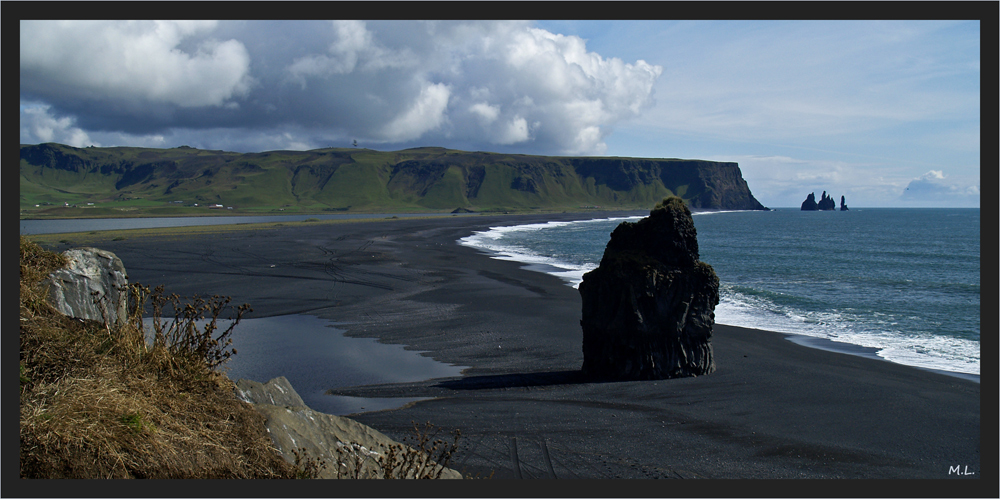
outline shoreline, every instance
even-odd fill
[[[854,355],[862,357],[935,373],[959,378],[981,384],[981,375],[977,374],[915,366],[891,361],[877,355],[878,349],[870,347],[866,347],[803,334],[777,332],[787,335],[786,339],[798,345],[846,355]]]
[[[271,229],[301,222],[315,224],[363,223],[384,222],[399,218],[420,218],[488,216],[488,213],[395,213],[370,214],[366,213],[345,214],[324,214],[324,218],[293,221],[249,222],[221,224],[162,226],[141,228],[82,230],[75,232],[43,232],[27,234],[35,240],[49,244],[71,237],[75,245],[84,244],[111,238],[115,239],[138,236],[170,235],[183,237],[199,234]],[[877,349],[794,331],[762,329],[781,334],[790,335],[789,340],[804,346],[850,355],[858,355],[923,370],[980,382],[980,374],[945,369],[897,362],[877,355]],[[576,270],[568,270],[549,263],[532,262],[518,259],[518,255],[511,255],[464,241],[475,235],[472,231],[454,242],[457,244],[470,247],[490,257],[519,263],[525,269],[556,276],[573,287],[576,278],[567,274],[576,274]],[[542,212],[506,214],[502,217],[537,216],[547,217],[544,222],[532,221],[530,225],[544,225],[556,217],[563,219],[558,221],[593,221],[642,217],[646,212],[633,211],[620,211]],[[711,214],[754,210],[702,210],[693,214]],[[726,324],[738,327],[761,329],[757,324]],[[518,221],[511,225],[503,225],[495,228],[502,228],[524,225],[524,221]],[[237,218],[233,216],[213,215],[214,218]],[[91,220],[100,222],[108,217]],[[198,218],[194,217],[170,217],[175,218]],[[303,215],[287,215],[293,217],[299,217]],[[249,216],[260,218],[259,214]],[[52,220],[57,222],[69,220]]]
[[[805,347],[784,339],[788,334],[717,324],[713,340],[718,370],[706,376],[649,382],[604,383],[580,379],[579,293],[560,278],[456,244],[455,240],[493,225],[596,217],[590,213],[473,217],[288,227],[177,238],[144,237],[98,243],[122,258],[133,282],[160,284],[181,295],[218,294],[252,304],[255,317],[303,313],[345,324],[346,334],[399,344],[445,363],[469,366],[460,377],[409,383],[350,387],[334,390],[338,395],[380,397],[405,396],[432,397],[400,409],[358,414],[351,417],[396,439],[405,438],[413,421],[430,421],[444,430],[461,429],[464,443],[453,462],[459,470],[502,478],[515,476],[511,450],[516,447],[517,466],[525,477],[545,478],[552,470],[557,478],[949,478],[949,466],[965,464],[980,477],[980,383],[889,362]],[[547,449],[552,468],[546,466],[541,449]]]
[[[980,383],[980,374],[899,362],[878,355],[880,349],[837,340],[830,338],[784,329],[768,329],[753,324],[727,323],[718,322],[730,326],[771,331],[778,334],[788,335],[787,340],[800,345],[832,352],[869,358],[909,367],[956,377]],[[580,276],[584,271],[561,266],[564,262],[551,262],[552,258],[494,249],[490,245],[482,246],[472,234],[457,241],[458,244],[472,248],[491,258],[516,262],[525,269],[556,276],[575,289],[578,287]],[[488,232],[494,232],[498,229],[512,230],[512,226],[491,227]],[[715,212],[699,212],[695,214],[717,213]],[[629,217],[616,217],[623,220]]]

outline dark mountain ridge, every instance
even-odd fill
[[[22,209],[45,204],[104,203],[173,203],[177,205],[218,204],[252,210],[295,209],[300,211],[447,210],[461,209],[479,211],[539,209],[616,208],[645,208],[670,195],[680,196],[693,209],[761,210],[766,209],[754,198],[736,163],[695,160],[609,157],[565,157],[473,152],[427,147],[388,152],[350,148],[242,153],[189,148],[154,149],[133,147],[77,148],[59,144],[20,145],[20,197]]]

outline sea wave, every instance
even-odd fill
[[[496,259],[514,261],[536,266],[535,269],[560,277],[574,288],[578,288],[584,274],[597,267],[597,263],[572,263],[557,255],[544,255],[523,245],[513,244],[505,239],[512,233],[518,233],[539,231],[578,224],[635,220],[643,217],[614,217],[588,220],[572,221],[559,221],[511,226],[496,226],[484,231],[479,231],[458,240],[459,244],[486,252]]]
[[[720,291],[720,302],[715,309],[716,323],[807,336],[875,349],[877,356],[891,362],[915,367],[980,375],[980,342],[965,339],[935,335],[928,332],[904,331],[894,328],[895,318],[889,314],[861,315],[842,310],[810,311],[780,305],[764,296],[742,293],[724,285]]]
[[[715,310],[716,323],[815,337],[875,349],[876,355],[888,361],[909,366],[978,375],[980,371],[980,347],[978,341],[934,334],[923,331],[911,331],[899,325],[905,318],[877,312],[867,313],[849,309],[844,310],[816,309],[812,303],[798,303],[805,299],[792,296],[770,296],[769,292],[723,283],[720,287],[720,302]],[[460,239],[459,244],[484,251],[493,258],[524,263],[528,269],[548,273],[559,277],[577,289],[585,273],[597,267],[598,254],[590,257],[590,261],[569,262],[567,257],[554,253],[543,254],[528,246],[530,242],[514,236],[575,225],[638,219],[642,217],[622,217],[565,222],[552,222],[490,228]],[[724,212],[699,212],[694,215],[714,214]]]

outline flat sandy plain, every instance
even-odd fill
[[[686,478],[729,479],[930,479],[887,483],[889,489],[872,489],[873,482],[854,480],[703,480],[669,482],[604,480],[531,482],[479,481],[434,488],[349,488],[335,494],[329,488],[277,489],[256,486],[245,495],[330,494],[561,496],[959,496],[996,495],[996,456],[992,441],[981,466],[980,383],[874,359],[810,348],[788,341],[785,334],[716,324],[713,341],[717,372],[701,377],[643,382],[602,382],[581,378],[580,293],[558,278],[457,245],[455,240],[487,227],[563,219],[598,218],[613,214],[559,215],[471,216],[341,223],[300,222],[269,229],[161,236],[146,235],[91,243],[114,252],[123,260],[132,282],[159,285],[182,296],[219,294],[253,305],[253,317],[306,313],[344,324],[348,335],[380,338],[382,342],[403,344],[445,363],[468,366],[461,377],[413,383],[336,389],[337,394],[370,397],[434,397],[404,408],[351,416],[399,440],[407,436],[413,423],[429,421],[443,430],[461,429],[462,439],[450,466],[469,474],[499,478],[617,479]]]

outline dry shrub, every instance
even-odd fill
[[[296,469],[296,478],[303,479],[315,479],[320,478],[321,474],[327,467],[326,461],[321,458],[308,456],[308,449],[303,447],[297,450],[293,448],[294,460],[294,466]]]
[[[147,300],[151,303],[153,316],[154,348],[165,348],[170,358],[181,358],[198,363],[203,363],[210,369],[216,369],[237,352],[230,348],[232,342],[231,334],[245,313],[253,311],[247,303],[235,308],[235,316],[227,327],[217,335],[219,316],[229,304],[230,298],[216,295],[208,299],[196,295],[190,303],[186,303],[176,294],[165,295],[162,286],[158,286],[151,292],[147,286],[133,285],[133,295],[135,304],[132,309],[142,310]],[[173,311],[174,320],[164,321],[163,316],[168,309]]]
[[[413,426],[413,436],[407,440],[407,444],[395,444],[374,449],[369,449],[356,443],[345,444],[338,442],[338,455],[336,465],[338,478],[362,479],[367,478],[394,479],[437,479],[441,477],[457,448],[460,437],[460,431],[455,429],[451,443],[437,437],[440,431],[427,421],[422,430],[415,422]]]

